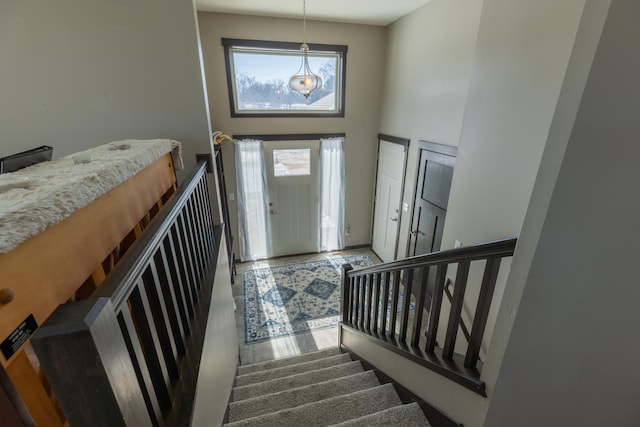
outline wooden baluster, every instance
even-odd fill
[[[383,278],[384,285],[382,292],[382,307],[381,322],[381,326],[380,330],[383,337],[387,337],[387,321],[389,302],[390,276],[390,272],[385,272]]]
[[[201,255],[203,259],[203,272],[207,272],[206,271],[209,265],[210,258],[209,256],[208,245],[206,241],[206,229],[204,217],[202,210],[202,204],[198,196],[197,187],[196,191],[192,197],[194,201],[193,205],[194,213],[196,218],[197,226],[197,231],[198,239],[201,249]]]
[[[195,289],[195,285],[192,285],[192,276],[189,269],[189,264],[184,252],[182,241],[178,227],[180,223],[176,222],[171,228],[170,232],[176,260],[177,269],[179,273],[185,296],[185,301],[187,308],[190,317],[194,315],[194,310],[193,306],[198,298],[193,294],[193,289]]]
[[[422,267],[420,270],[420,287],[417,294],[414,315],[412,332],[411,345],[417,348],[419,345],[419,341],[421,337],[422,323],[425,301],[427,291],[429,267]]]
[[[401,272],[398,270],[393,273],[393,292],[391,306],[391,313],[390,328],[389,337],[395,339],[396,327],[398,308],[399,293]]]
[[[185,225],[182,213],[177,217],[177,224],[178,226],[177,233],[181,246],[184,259],[184,264],[187,269],[189,279],[189,283],[194,304],[198,299],[198,292],[199,284],[198,286],[199,279],[192,253],[192,248],[189,239],[188,231]]]
[[[162,425],[162,412],[160,408],[158,399],[148,365],[141,344],[140,338],[132,316],[130,302],[119,309],[117,317],[120,328],[124,340],[134,368],[138,382],[142,392],[143,398],[153,425],[158,426]]]
[[[359,298],[360,296],[359,307],[359,328],[361,331],[365,331],[365,312],[366,290],[366,277],[361,275],[359,279],[360,289],[360,293]]]
[[[366,317],[366,321],[367,325],[366,329],[370,335],[372,333],[372,322],[373,300],[374,288],[373,290],[374,282],[374,276],[370,274],[366,276],[367,290],[367,296]]]
[[[475,369],[479,358],[479,353],[482,342],[493,295],[501,261],[501,258],[491,258],[486,261],[484,273],[473,322],[470,339],[465,358],[464,366],[468,368]]]
[[[359,283],[360,277],[352,277],[353,285],[354,289],[352,299],[353,300],[352,305],[352,323],[351,323],[354,328],[358,328],[359,308],[359,298],[360,294]]]
[[[153,316],[146,293],[144,284],[140,278],[136,287],[132,292],[129,299],[131,310],[131,314],[135,324],[154,388],[161,409],[169,409],[171,406],[172,392],[170,379],[164,356],[163,355],[158,336],[153,320]]]
[[[142,276],[142,281],[144,282],[147,298],[151,309],[152,317],[156,332],[171,381],[175,381],[179,378],[178,353],[171,326],[168,316],[167,308],[159,284],[157,270],[153,261],[147,268]]]
[[[214,251],[214,237],[212,232],[213,230],[212,225],[213,227],[212,221],[209,204],[210,206],[209,200],[206,193],[206,179],[204,176],[201,181],[201,185],[198,186],[198,191],[201,209],[204,222],[204,231],[205,240],[207,243],[208,254],[209,258],[213,257]]]
[[[187,231],[186,239],[185,242],[187,245],[194,270],[197,291],[201,286],[201,280],[204,274],[203,269],[199,255],[195,235],[193,228],[193,223],[191,219],[191,215],[188,208],[188,202],[182,213],[184,226]]]
[[[380,282],[381,278],[381,274],[378,273],[373,276],[373,289],[374,293],[372,310],[373,308],[373,327],[372,334],[378,337],[378,324],[380,308],[380,288],[381,284]]]
[[[470,261],[461,261],[458,265],[452,302],[449,317],[445,341],[443,349],[443,358],[447,360],[452,360],[457,336],[458,329],[460,324],[462,308],[464,303],[464,299],[470,266]]]
[[[356,294],[357,290],[356,285],[356,280],[354,277],[350,277],[349,280],[350,291],[349,302],[349,324],[351,327],[355,327],[355,316],[354,311],[356,308]]]
[[[441,264],[437,266],[436,277],[434,286],[434,292],[432,296],[427,334],[427,340],[425,350],[428,353],[433,353],[436,345],[438,327],[444,291],[444,285],[446,278],[447,264]]]
[[[162,292],[162,297],[173,336],[178,356],[184,355],[186,351],[184,343],[185,335],[179,316],[179,310],[177,298],[174,292],[175,286],[169,272],[169,261],[166,256],[163,245],[161,245],[154,256],[154,261],[157,274],[158,285]]]
[[[203,177],[202,182],[202,192],[203,204],[205,207],[205,216],[207,220],[207,233],[210,239],[211,243],[212,253],[214,248],[215,242],[213,230],[214,230],[213,218],[213,214],[209,195],[208,188],[208,183],[206,177]],[[231,225],[229,224],[224,225],[228,227]]]
[[[205,263],[204,264],[207,268],[209,263],[210,257],[210,250],[207,235],[206,228],[207,230],[205,216],[203,211],[204,207],[201,196],[200,190],[202,181],[200,181],[194,190],[192,197],[194,201],[194,210],[198,223],[197,232],[201,245]]]
[[[207,262],[208,257],[205,252],[202,231],[203,227],[202,225],[198,207],[196,201],[195,195],[193,193],[188,201],[187,206],[190,212],[191,224],[193,228],[193,233],[195,246],[202,275],[204,275],[208,263]]]
[[[194,269],[196,279],[196,283],[198,290],[200,287],[200,280],[203,274],[203,270],[198,252],[197,244],[193,226],[194,226],[191,212],[189,208],[189,202],[188,200],[180,214],[183,220],[183,225],[186,232],[185,237],[185,242],[187,245]]]
[[[188,288],[183,282],[183,277],[178,271],[180,267],[179,260],[174,246],[173,235],[173,230],[169,230],[168,234],[163,241],[164,251],[167,256],[169,261],[168,265],[169,273],[174,289],[174,293],[176,297],[179,316],[182,324],[182,329],[185,336],[190,334],[189,310],[187,300],[189,297],[188,292]]]
[[[407,332],[408,320],[410,310],[410,306],[413,282],[414,270],[415,269],[411,268],[404,271],[403,279],[404,287],[403,293],[404,291],[401,319],[399,334],[399,342],[405,343],[406,339]]]

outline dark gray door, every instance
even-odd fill
[[[407,256],[412,256],[424,254],[440,250],[450,191],[457,148],[438,144],[419,141],[419,159],[412,217]],[[428,307],[433,288],[433,283],[435,279],[435,267],[429,270],[426,307]],[[416,274],[414,281],[420,281]],[[418,286],[413,286],[415,292]]]
[[[425,145],[419,149],[419,162],[415,193],[411,228],[409,241],[408,256],[418,255],[440,250],[443,229],[444,225],[455,161],[455,147],[444,146],[439,144],[423,143]]]

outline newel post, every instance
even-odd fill
[[[64,304],[58,307],[54,312],[32,336],[31,342],[47,377],[60,403],[65,415],[72,426],[148,426],[152,425],[134,369],[111,302],[109,298],[98,298]]]
[[[342,343],[342,323],[348,323],[349,302],[350,298],[349,280],[348,273],[354,268],[349,264],[344,264],[341,268],[341,292],[340,315],[340,320],[341,324],[339,326],[339,345],[343,344]]]

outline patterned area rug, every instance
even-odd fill
[[[329,327],[336,326],[339,320],[341,266],[348,263],[355,267],[370,265],[374,263],[369,255],[351,255],[316,261],[255,269],[243,272],[244,313],[245,327],[245,343],[253,343]]]

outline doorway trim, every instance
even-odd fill
[[[403,170],[401,184],[401,190],[399,200],[397,228],[395,245],[393,258],[396,259],[398,254],[398,250],[400,227],[402,220],[402,207],[406,177],[406,171],[409,148],[410,143],[410,139],[379,133],[376,155],[376,166],[374,178],[374,196],[372,209],[371,226],[371,243],[373,246],[373,240],[375,221],[375,216],[377,200],[378,172],[380,164],[380,157],[379,159],[381,141],[384,141],[400,145],[404,147],[404,151]]]
[[[347,137],[345,133],[316,133],[314,134],[306,133],[304,134],[251,134],[253,135],[234,134],[232,138],[237,140],[248,139],[255,139],[265,141],[278,141],[301,140],[319,140],[325,138]]]
[[[424,140],[418,140],[417,145],[416,166],[414,180],[414,184],[413,197],[411,205],[411,212],[409,222],[409,232],[411,231],[411,227],[414,221],[415,206],[417,197],[418,185],[418,181],[420,174],[421,151],[424,150],[447,156],[453,157],[455,160],[457,156],[458,147],[437,143],[431,142]],[[405,252],[405,257],[408,257],[410,252],[411,238],[411,234],[407,238]]]

